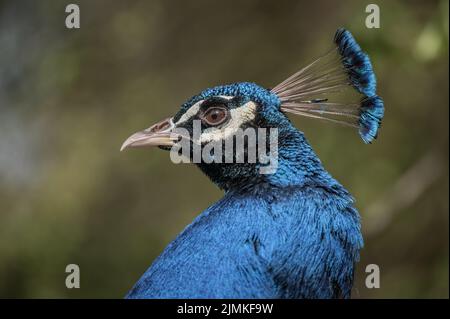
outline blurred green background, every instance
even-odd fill
[[[371,146],[364,145],[355,131],[319,121],[292,117],[297,127],[303,130],[326,167],[357,199],[356,205],[362,216],[365,244],[357,270],[353,298],[448,298],[449,208],[449,178],[448,1],[376,1],[381,10],[381,29],[366,29],[364,23],[366,2],[362,1],[114,1],[99,0],[79,1],[12,1],[0,1],[0,297],[70,298],[75,297],[122,297],[169,242],[200,212],[221,197],[221,192],[193,165],[171,163],[167,152],[155,149],[134,150],[120,154],[119,146],[130,134],[174,113],[187,98],[207,87],[238,81],[252,81],[270,88],[330,48],[335,30],[342,25],[348,28],[370,55],[378,77],[379,93],[385,100],[386,116],[378,140]],[[65,6],[72,2],[79,4],[81,11],[81,29],[65,29]],[[65,266],[72,262],[81,267],[81,289],[65,288]],[[381,289],[365,288],[365,266],[374,263],[381,268]]]

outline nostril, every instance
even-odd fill
[[[165,120],[155,124],[148,129],[149,134],[150,133],[154,133],[168,129],[171,126],[168,120]]]
[[[168,128],[169,128],[169,123],[167,122],[162,123],[160,124],[158,129],[160,130],[164,130]]]
[[[149,133],[153,133],[158,131],[157,125],[152,125],[154,126],[151,126],[148,130]]]

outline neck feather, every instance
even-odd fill
[[[261,174],[260,165],[251,163],[211,164],[202,163],[197,166],[218,186],[226,191],[235,190],[241,190],[243,191],[257,187],[261,185],[278,188],[309,185],[314,184],[324,186],[337,183],[324,169],[319,159],[314,152],[304,136],[302,132],[298,131],[286,118],[287,122],[279,128],[278,157],[277,167],[274,173],[270,174]]]

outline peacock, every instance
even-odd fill
[[[350,32],[340,27],[335,34],[332,49],[270,90],[253,83],[242,82],[208,88],[186,101],[175,115],[129,137],[123,144],[121,150],[134,147],[157,146],[179,156],[182,142],[189,149],[181,154],[187,161],[194,162],[211,181],[224,191],[223,197],[200,214],[170,243],[127,294],[127,298],[350,298],[354,277],[354,271],[363,243],[359,216],[350,193],[326,171],[302,132],[295,128],[286,115],[293,114],[341,124],[355,128],[364,142],[368,145],[376,138],[384,113],[383,101],[376,93],[376,79],[369,57],[360,47]],[[237,130],[253,131],[257,141],[249,135],[243,138],[244,146],[240,151],[227,149],[227,142],[237,139],[234,134]],[[251,148],[265,147],[265,155],[250,161]],[[276,167],[268,172],[264,170],[271,160],[276,160]],[[277,152],[267,152],[273,145]]]

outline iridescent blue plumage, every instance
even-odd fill
[[[335,34],[335,42],[338,48],[339,53],[342,58],[342,62],[353,86],[361,93],[369,97],[374,96],[376,92],[376,78],[369,58],[367,54],[363,52],[359,45],[355,40],[350,32],[340,27]]]
[[[384,108],[383,101],[380,97],[375,95],[376,96],[368,97],[364,98],[361,102],[361,110],[359,122],[359,133],[361,137],[365,143],[369,143],[377,137],[377,133],[379,128],[381,124],[381,121],[384,115]]]
[[[335,37],[337,48],[326,56],[335,62],[332,73],[322,72],[320,58],[271,90],[246,82],[230,84],[207,89],[189,99],[166,124],[191,130],[193,121],[200,118],[212,104],[223,110],[241,108],[244,118],[238,119],[241,128],[276,128],[278,133],[278,168],[272,174],[260,174],[260,163],[211,163],[201,162],[196,164],[215,184],[225,191],[224,197],[203,212],[188,226],[175,239],[154,262],[128,294],[126,298],[350,298],[354,271],[363,243],[360,228],[359,214],[353,206],[353,199],[349,192],[327,172],[302,133],[292,125],[285,112],[323,119],[330,115],[344,116],[348,122],[333,120],[357,128],[364,142],[369,143],[375,138],[384,112],[383,101],[376,94],[376,82],[370,60],[347,30],[339,29]],[[328,94],[349,86],[354,88],[364,97],[355,104],[329,103]],[[161,131],[152,132],[155,126],[143,132],[157,134],[161,138]],[[217,126],[219,131],[225,127]]]
[[[330,186],[326,188],[314,184],[278,189],[261,184],[243,193],[236,190],[229,191],[223,198],[205,211],[174,240],[157,259],[128,294],[127,298],[350,298],[353,281],[354,264],[358,259],[358,252],[362,245],[358,214],[351,206],[351,200],[344,190]]]
[[[180,116],[193,105],[199,101],[212,96],[241,96],[249,100],[252,98],[254,102],[256,102],[262,106],[264,106],[264,109],[271,108],[277,111],[279,110],[280,102],[279,98],[275,94],[260,86],[250,82],[240,82],[226,85],[222,85],[206,89],[191,98],[183,104],[175,117]]]
[[[254,121],[261,127],[277,126],[279,133],[279,168],[274,174],[264,175],[259,174],[256,166],[245,166],[241,164],[199,164],[200,168],[213,182],[226,191],[225,196],[197,217],[165,250],[155,261],[126,297],[131,298],[350,298],[353,279],[354,264],[358,259],[362,242],[358,212],[353,207],[353,200],[350,194],[325,170],[302,133],[295,128],[284,114],[279,111],[280,101],[271,92],[252,83],[237,83],[205,90],[187,102],[175,119],[198,101],[217,95],[227,95],[240,96],[259,103],[258,118]]]
[[[369,56],[362,50],[349,31],[339,28],[335,35],[335,42],[342,58],[342,62],[353,86],[362,94],[366,96],[361,103],[361,110],[359,124],[359,132],[361,137],[365,143],[369,143],[376,138],[379,127],[384,114],[384,107],[382,99],[376,95],[376,77],[371,64]]]

